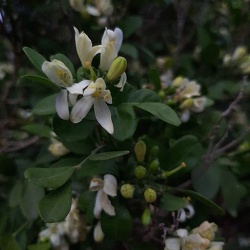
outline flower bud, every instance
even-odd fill
[[[152,160],[149,166],[149,169],[154,171],[158,169],[159,165],[159,160],[158,159],[154,159],[153,162]]]
[[[194,102],[195,101],[191,98],[187,98],[189,99],[185,99],[180,105],[180,109],[183,109],[181,110],[185,109],[189,109],[193,106]]]
[[[172,84],[172,86],[177,87],[179,87],[181,84],[183,80],[183,77],[179,76],[175,78]]]
[[[51,145],[50,145],[48,149],[52,155],[59,157],[67,154],[70,152],[63,144],[63,143],[55,139],[53,139],[53,141]]]
[[[124,184],[123,186],[122,184],[120,191],[123,197],[127,199],[132,198],[133,198],[134,193],[135,189],[135,187],[133,185],[129,184]]]
[[[96,225],[94,229],[94,240],[97,242],[102,242],[104,238],[104,236],[103,229],[102,231],[100,220]]]
[[[236,48],[232,56],[232,60],[235,61],[239,61],[243,59],[243,57],[247,55],[247,48],[243,46],[240,46]]]
[[[161,89],[158,93],[158,96],[162,99],[164,99],[166,95],[164,91],[162,90]]]
[[[151,189],[152,188],[147,188],[144,193],[144,197],[146,201],[150,203],[155,202],[157,198],[157,194],[156,194],[155,190]]]
[[[142,224],[146,226],[150,224],[151,220],[151,213],[149,208],[146,208],[143,213],[141,219]]]
[[[107,79],[111,81],[114,80],[115,80],[121,76],[125,71],[127,67],[127,62],[125,58],[123,57],[116,57],[118,58],[114,59],[110,67],[106,77],[107,77]]]
[[[144,141],[140,140],[135,144],[134,151],[138,162],[143,162],[145,160],[146,148],[146,143],[145,145]]]
[[[136,177],[139,179],[145,178],[144,177],[146,173],[146,168],[142,166],[138,166],[135,168],[135,172],[134,172]]]

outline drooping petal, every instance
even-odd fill
[[[71,114],[70,118],[73,123],[77,123],[79,122],[87,115],[93,104],[94,99],[90,96],[85,96],[87,97],[82,97],[81,99],[77,101],[73,108],[71,112]]]
[[[67,98],[68,94],[66,89],[62,89],[58,94],[56,98],[56,109],[57,113],[61,119],[66,120],[70,119],[69,118],[69,111],[68,102]]]
[[[117,196],[117,182],[116,178],[113,175],[107,174],[104,177],[104,184],[103,189],[105,193],[113,197]]]
[[[96,118],[99,123],[108,133],[112,134],[114,133],[114,129],[111,117],[111,114],[109,109],[107,105],[104,100],[95,100],[94,103],[94,110]]]
[[[95,16],[100,16],[101,14],[99,10],[95,7],[91,5],[87,5],[86,8],[87,11],[90,15]]]
[[[67,90],[72,94],[79,94],[83,95],[83,89],[87,87],[91,82],[90,80],[84,80],[78,83],[73,84],[71,87],[67,87]]]
[[[89,189],[92,191],[97,191],[101,189],[102,188],[103,188],[104,183],[102,179],[100,178],[93,178],[90,183]]]
[[[102,242],[104,238],[104,235],[103,230],[102,230],[100,221],[98,221],[98,223],[96,225],[94,229],[94,240],[97,242]]]
[[[88,96],[92,94],[96,91],[96,84],[93,82],[92,81],[84,91],[83,95],[86,96]]]
[[[115,46],[117,53],[118,53],[121,47],[123,39],[123,33],[121,29],[117,28],[115,28],[115,31],[114,29],[116,43]]]
[[[125,72],[121,75],[119,83],[116,85],[115,86],[119,88],[120,88],[121,93],[122,92],[124,88],[124,86],[127,81],[127,76]]]
[[[108,195],[104,192],[102,192],[101,196],[101,200],[102,208],[108,215],[113,216],[115,215],[115,209],[112,205],[110,199],[109,201]]]

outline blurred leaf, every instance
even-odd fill
[[[55,59],[56,59],[64,63],[68,68],[71,72],[73,76],[74,79],[76,76],[76,74],[74,66],[68,57],[62,54],[55,54],[57,55],[52,55],[50,58],[51,61]]]
[[[40,54],[34,50],[28,47],[24,47],[23,50],[31,62],[35,67],[37,69],[41,72],[42,72],[42,65],[45,60],[46,62],[46,59]]]
[[[129,153],[129,151],[115,151],[111,152],[105,152],[92,155],[88,158],[89,160],[96,161],[100,161],[107,160],[118,157],[125,155]]]
[[[39,208],[40,214],[43,220],[48,223],[58,222],[63,220],[68,214],[70,210],[71,206],[72,195],[71,194],[71,182],[67,182],[62,186],[48,193],[44,198],[40,200],[39,204]]]
[[[94,212],[93,214],[95,202],[96,196],[96,192],[90,191],[89,190],[87,191],[81,192],[81,193],[78,199],[79,208],[86,213],[88,219],[88,223],[92,224],[95,218],[94,217]]]
[[[217,45],[213,43],[211,43],[207,46],[203,48],[205,49],[202,50],[200,55],[201,57],[202,62],[209,64],[216,64],[218,62],[220,54],[220,47]]]
[[[80,141],[86,139],[93,130],[95,126],[96,122],[91,120],[83,119],[81,122],[77,123],[72,123],[71,121],[67,120],[62,120],[56,113],[53,119],[53,127],[54,131],[61,140],[64,141],[64,140],[69,142]]]
[[[20,202],[22,212],[25,217],[31,220],[33,220],[37,218],[39,214],[38,205],[39,201],[43,198],[44,194],[44,189],[28,181],[26,182],[25,183],[23,191],[22,189],[22,193],[21,204]]]
[[[73,174],[76,168],[72,167],[61,167],[59,168],[30,168],[26,170],[24,174],[25,178],[29,179],[33,184],[44,187],[51,188],[56,188],[61,186],[68,181]]]
[[[53,95],[48,96],[44,98],[34,105],[33,110],[32,108],[32,113],[36,115],[50,115],[55,113],[56,111],[55,105],[57,94],[53,94]]]
[[[144,110],[148,112],[165,122],[173,125],[178,126],[182,123],[181,122],[175,111],[171,108],[165,104],[161,103],[151,102],[146,102],[142,103],[133,103],[133,106],[137,107]]]
[[[161,201],[161,207],[168,211],[175,211],[185,207],[187,203],[186,202],[182,197],[173,196],[173,195],[166,193],[165,193],[162,198]]]
[[[142,26],[143,22],[142,18],[139,16],[128,16],[124,18],[118,23],[119,28],[123,31],[123,34],[124,38],[127,38],[131,35],[136,32],[136,30]]]
[[[233,216],[236,217],[237,215],[237,209],[241,199],[247,194],[247,190],[237,179],[233,174],[233,173],[229,171],[227,167],[224,167],[221,176],[221,182],[222,194],[224,199],[225,205],[226,210]]]
[[[158,70],[158,69],[151,67],[148,72],[148,76],[149,80],[153,83],[154,86],[156,91],[159,91],[161,88],[161,83],[160,74]]]
[[[28,250],[49,250],[51,249],[51,245],[50,242],[41,242],[37,244],[33,244],[28,246]]]
[[[21,181],[17,181],[14,186],[10,194],[9,200],[9,204],[12,208],[17,206],[20,205],[22,194],[22,189],[23,187]]]
[[[138,103],[149,102],[159,102],[159,96],[155,93],[157,92],[147,89],[139,89],[141,90],[137,90],[130,94],[129,97],[128,102],[134,102]]]
[[[127,43],[123,43],[121,48],[120,51],[122,53],[126,55],[131,57],[136,60],[137,58],[138,60],[138,50],[133,44]]]
[[[199,44],[201,47],[202,48],[203,48],[207,46],[211,43],[211,40],[209,32],[202,26],[199,26],[198,29],[198,33],[197,31]]]
[[[110,216],[105,213],[102,214],[101,219],[101,226],[106,237],[117,240],[124,240],[128,238],[131,234],[132,232],[132,219],[130,214],[126,207],[123,206],[117,202],[114,202],[111,198],[111,203],[114,205],[116,214],[115,216]]]
[[[39,124],[32,123],[34,124],[29,124],[22,127],[22,130],[26,131],[32,134],[39,135],[37,136],[48,138],[48,140],[51,136],[51,128],[45,125]]]
[[[1,250],[20,250],[20,248],[17,242],[14,238],[11,233],[6,233],[2,235],[1,234],[0,240],[0,244]]]
[[[90,138],[85,139],[80,141],[75,142],[77,141],[72,142],[66,141],[64,140],[63,142],[64,146],[70,150],[72,152],[76,154],[85,155],[89,155],[95,146],[95,142]]]
[[[111,107],[113,126],[114,124],[114,133],[112,136],[116,139],[120,141],[124,141],[132,137],[136,129],[137,125],[137,120],[133,108],[129,105],[125,103],[121,104],[117,107]]]

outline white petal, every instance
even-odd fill
[[[71,112],[71,114],[70,118],[73,123],[77,123],[79,122],[87,115],[93,104],[93,98],[91,96],[87,96],[82,98],[78,101],[77,101],[73,108]]]
[[[117,52],[114,44],[109,44],[105,46],[106,47],[102,49],[100,61],[100,69],[103,71],[107,71],[110,67],[113,61],[117,56],[118,54]]]
[[[56,98],[56,109],[57,113],[61,119],[66,120],[70,119],[69,118],[69,110],[67,96],[68,94],[66,89],[64,89],[60,91]]]
[[[180,215],[178,219],[178,221],[183,222],[187,221],[186,220],[186,214],[184,210],[185,209],[181,209],[177,212],[181,214]]]
[[[68,93],[68,100],[70,104],[71,105],[75,105],[75,104],[77,100],[78,95],[76,94],[74,94]]]
[[[78,83],[73,84],[71,87],[67,87],[67,90],[72,94],[79,94],[83,95],[83,89],[88,86],[91,82],[90,80],[84,80]]]
[[[186,218],[192,218],[194,216],[195,212],[194,207],[190,204],[188,204],[184,209],[186,212]]]
[[[116,178],[113,175],[107,174],[104,177],[104,185],[103,189],[105,193],[113,197],[115,197],[117,194],[117,182]]]
[[[103,208],[102,207],[102,199],[103,193],[104,195],[103,189],[100,189],[97,193],[95,202],[94,211],[94,215],[96,218],[100,218],[101,213]]]
[[[164,250],[180,250],[181,248],[181,244],[180,239],[176,238],[169,238],[165,240],[165,246]]]
[[[124,88],[124,86],[127,81],[127,76],[125,72],[121,75],[119,83],[116,85],[115,86],[119,88],[120,88],[121,93],[122,92]]]
[[[107,105],[104,100],[95,100],[94,103],[94,109],[96,118],[99,123],[108,133],[112,134],[114,133],[114,129],[111,117],[111,114],[109,109]]]
[[[107,214],[111,216],[115,216],[115,209],[112,205],[109,199],[107,194],[104,192],[102,192],[101,199],[101,204],[103,209]]]
[[[83,95],[86,96],[93,94],[96,90],[96,84],[93,82],[92,81],[84,91]]]
[[[99,10],[93,6],[89,5],[87,5],[86,8],[87,11],[90,15],[95,16],[100,16],[101,14]]]
[[[104,238],[104,235],[103,230],[102,230],[100,221],[98,221],[98,223],[96,225],[94,229],[94,240],[97,242],[102,242]]]
[[[190,117],[190,111],[188,110],[184,110],[181,115],[181,117],[180,117],[182,122],[188,122],[188,121]]]
[[[117,53],[118,53],[121,47],[123,39],[123,32],[120,30],[122,29],[116,28],[114,31],[116,39],[116,45],[115,45]]]
[[[188,231],[185,229],[180,229],[176,230],[177,237],[178,236],[182,238],[187,236],[188,235]]]

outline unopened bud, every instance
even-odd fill
[[[162,99],[166,98],[165,97],[165,92],[162,90],[161,89],[158,93],[159,97]]]
[[[127,199],[132,198],[133,198],[134,193],[135,189],[135,187],[133,185],[129,184],[123,184],[121,187],[120,191],[123,197]]]
[[[189,99],[185,99],[180,105],[180,109],[184,110],[185,109],[189,109],[193,106],[194,102],[195,101],[191,98],[187,98]]]
[[[177,87],[179,87],[181,84],[183,80],[183,77],[179,76],[175,78],[172,84],[172,86]]]
[[[146,168],[142,166],[138,166],[135,168],[135,172],[134,172],[136,177],[139,179],[145,178],[144,177],[146,174]]]
[[[154,159],[153,162],[152,160],[149,166],[149,169],[155,171],[153,170],[157,170],[159,166],[159,160],[158,159]]]
[[[144,141],[140,140],[135,144],[134,151],[138,162],[143,162],[145,160],[146,150],[146,143],[145,145]]]
[[[146,208],[143,213],[141,219],[142,224],[146,226],[150,224],[151,220],[151,213],[149,208]]]
[[[144,193],[144,197],[146,201],[150,203],[155,202],[157,198],[157,194],[156,194],[155,190],[154,190],[151,188],[147,188]]]
[[[154,146],[152,147],[150,152],[152,157],[154,157],[158,156],[159,148],[158,146]]]
[[[169,98],[166,102],[167,105],[171,106],[175,106],[176,104],[176,100],[170,99]]]
[[[114,80],[115,80],[121,76],[125,71],[127,67],[127,62],[125,58],[123,57],[117,57],[112,63],[107,74],[107,79],[111,81]]]
[[[240,46],[236,48],[232,56],[232,60],[235,61],[239,61],[243,59],[243,56],[244,58],[247,54],[247,48],[243,46]]]

